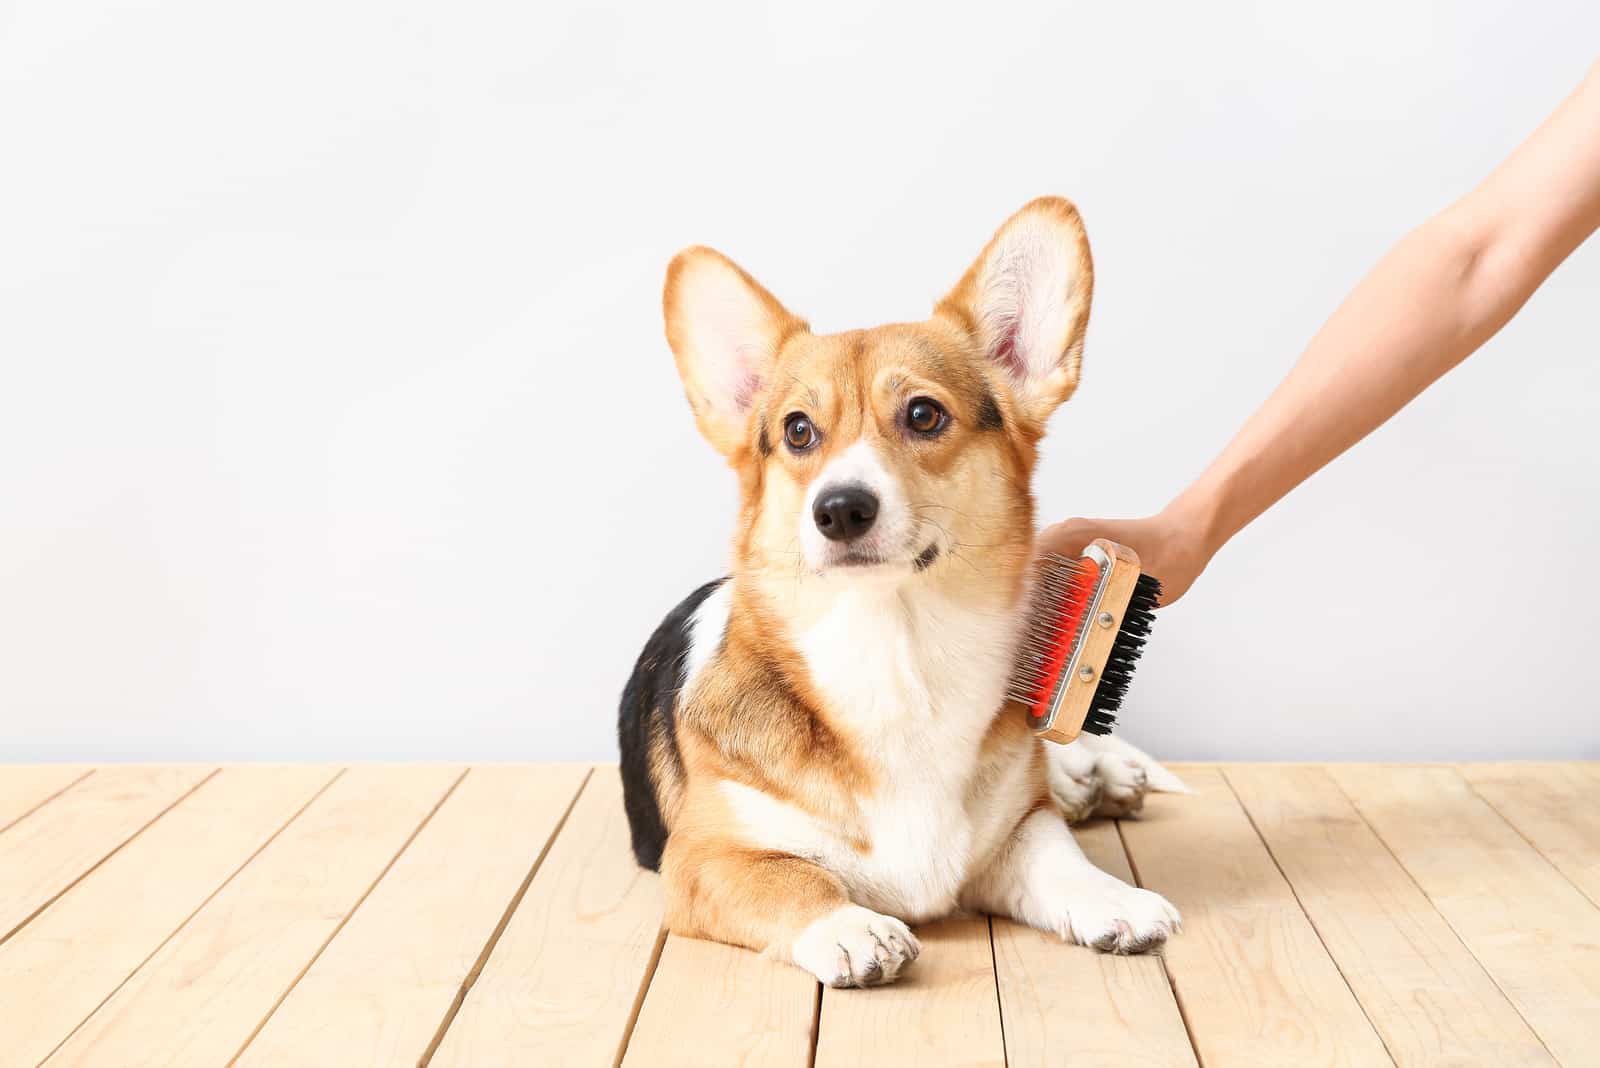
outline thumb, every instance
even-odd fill
[[[1075,517],[1048,527],[1041,532],[1037,540],[1037,551],[1041,553],[1049,552],[1067,556],[1079,556],[1086,546],[1098,537],[1104,536],[1101,526],[1097,521]]]

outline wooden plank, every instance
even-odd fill
[[[614,1063],[619,1057],[661,942],[662,902],[657,875],[640,869],[632,856],[617,769],[596,768],[430,1063],[436,1066],[600,1065]]]
[[[1071,1064],[1077,1066],[1196,1066],[1196,1060],[1161,959],[1157,955],[1116,956],[1066,944],[1056,937],[998,917],[992,920],[995,962],[1008,1063],[1015,1065]],[[1087,856],[1101,869],[1130,883],[1134,881],[1115,824],[1107,820],[1074,827],[1074,834]]]
[[[624,1065],[640,1068],[698,1068],[703,1065],[739,1065],[745,1068],[806,1068],[810,1064],[818,989],[815,978],[795,966],[766,958],[746,949],[669,934],[627,1049]]]
[[[1329,770],[1366,819],[1557,1059],[1571,1065],[1593,1062],[1596,1009],[1600,1004],[1600,910],[1544,859],[1451,768],[1333,766]]]
[[[0,832],[5,829],[70,786],[92,773],[92,766],[77,764],[43,764],[39,765],[0,765]]]
[[[0,1005],[5,1006],[2,1047],[8,1063],[36,1065],[128,977],[195,910],[337,773],[333,768],[256,766],[224,769],[66,893],[0,948]]]
[[[1596,903],[1600,905],[1600,763],[1508,763],[1463,765],[1459,769],[1479,795],[1512,824],[1544,857]]]
[[[1549,1053],[1323,768],[1231,766],[1224,771],[1317,930],[1398,1065],[1483,1063],[1506,1066],[1554,1064]]]
[[[437,765],[401,766],[370,765],[352,768],[334,782],[167,941],[56,1053],[48,1064],[126,1066],[147,1064],[213,1066],[227,1063],[241,1049],[460,776],[462,768]]]
[[[1196,794],[1151,796],[1140,819],[1123,821],[1121,826],[1133,867],[1144,885],[1165,895],[1183,912],[1184,930],[1165,945],[1165,960],[1202,1064],[1216,1065],[1369,1065],[1390,1063],[1387,1053],[1226,782],[1215,768],[1192,767],[1179,772]]]
[[[955,917],[916,929],[924,951],[894,984],[868,989],[846,990],[824,988],[815,1064],[820,1068],[865,1065],[881,1068],[943,1064],[1004,1068],[1005,1054],[988,921],[986,917]]]
[[[31,818],[21,820],[0,835],[0,940],[4,939],[101,861],[149,824],[214,771],[212,766],[159,766],[131,765],[107,767],[69,788]]]
[[[472,768],[246,1048],[239,1066],[330,1064],[343,1065],[417,1064],[424,1056],[539,860],[589,773],[586,765],[494,765]]]

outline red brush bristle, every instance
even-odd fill
[[[1100,577],[1100,568],[1091,557],[1083,557],[1074,562],[1075,566],[1065,573],[1065,584],[1050,602],[1040,606],[1035,621],[1036,632],[1049,633],[1052,637],[1037,665],[1034,685],[1029,689],[1029,715],[1038,720],[1048,713],[1050,700],[1061,673],[1066,670],[1073,644]]]

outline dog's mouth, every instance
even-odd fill
[[[904,564],[907,560],[887,557],[876,551],[850,548],[845,550],[828,562],[828,566],[844,568],[870,568],[898,564]],[[914,573],[921,573],[933,565],[941,554],[941,548],[936,541],[930,543],[913,557],[908,560]]]

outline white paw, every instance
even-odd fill
[[[920,943],[905,924],[899,920],[856,905],[846,905],[809,924],[794,941],[791,950],[793,961],[832,987],[863,987],[892,982],[904,966],[915,960],[921,950]]]
[[[1146,794],[1152,792],[1191,792],[1179,778],[1139,749],[1113,736],[1084,735],[1065,746],[1050,746],[1046,757],[1051,790],[1071,823],[1096,815],[1113,818],[1131,816],[1142,810]]]
[[[1144,773],[1148,792],[1173,793],[1187,794],[1192,792],[1180,778],[1143,751],[1114,735],[1100,736],[1084,736],[1081,740],[1086,748],[1103,760],[1110,758],[1119,758],[1141,769]]]
[[[1065,746],[1048,745],[1046,763],[1048,784],[1051,793],[1069,823],[1081,822],[1093,814],[1101,801],[1104,789],[1102,780],[1096,771],[1096,757],[1082,748],[1076,741]]]
[[[1138,812],[1142,809],[1149,786],[1148,774],[1142,763],[1134,759],[1103,752],[1096,761],[1096,774],[1102,786],[1100,801],[1095,810],[1096,814],[1112,818],[1128,816]]]
[[[1181,918],[1177,910],[1160,895],[1140,888],[1129,886],[1110,876],[1105,876],[1075,890],[1066,891],[1061,902],[1065,914],[1057,932],[1067,940],[1107,952],[1120,954],[1141,953],[1159,946],[1181,927]]]

